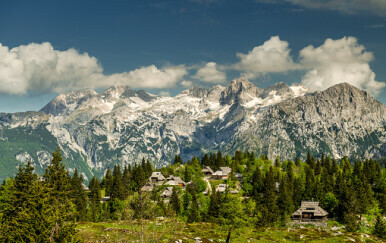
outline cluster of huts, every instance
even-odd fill
[[[228,179],[229,176],[232,171],[232,169],[228,167],[220,167],[219,170],[218,170],[214,172],[209,166],[205,166],[202,170],[202,173],[208,178],[221,180],[226,179]],[[238,173],[235,173],[235,177],[240,181],[242,180],[242,175]]]
[[[294,212],[291,216],[294,223],[303,224],[314,224],[323,223],[327,220],[328,212],[327,212],[319,206],[319,202],[315,201],[302,201],[299,209]],[[162,174],[161,172],[153,172],[146,184],[141,188],[141,191],[152,191],[155,187],[163,185],[167,185],[167,186],[160,196],[166,199],[171,198],[173,191],[173,187],[179,186],[183,189],[191,182],[185,182],[179,177],[172,175],[166,178]],[[228,179],[229,176],[232,171],[230,167],[220,167],[215,173],[208,165],[202,169],[202,172],[205,176],[207,178],[218,180]],[[216,192],[224,193],[229,186],[226,184],[219,184],[216,189]],[[228,193],[237,194],[239,190],[234,190],[230,189]],[[235,175],[237,179],[241,180],[242,176],[236,173]],[[110,199],[107,196],[105,199],[106,200]],[[85,190],[89,189],[85,186]]]
[[[166,198],[170,198],[172,195],[173,190],[173,186],[178,186],[184,188],[189,184],[185,182],[179,177],[172,175],[166,178],[163,176],[161,172],[153,172],[146,184],[141,188],[141,191],[145,192],[152,191],[155,187],[163,185],[167,185],[166,189],[162,192],[161,197]]]
[[[172,197],[173,187],[178,186],[184,189],[190,182],[185,182],[179,177],[172,175],[166,178],[165,178],[161,172],[153,172],[146,184],[141,188],[141,191],[146,192],[153,191],[154,188],[158,186],[165,185],[167,186],[163,192],[162,191],[161,197],[166,198]],[[229,176],[232,171],[230,167],[220,167],[218,171],[213,171],[208,165],[202,169],[202,172],[207,179],[211,179],[218,180],[228,179]],[[226,191],[227,185],[225,184],[219,184],[215,191],[223,193]],[[229,192],[233,194],[237,194],[239,190],[229,190]],[[236,172],[236,178],[241,180],[242,176]]]

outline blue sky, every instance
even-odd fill
[[[381,102],[386,103],[386,41],[386,1],[370,0],[365,4],[358,0],[277,0],[233,1],[227,0],[121,1],[34,1],[2,0],[0,6],[0,112],[13,112],[40,109],[59,93],[88,88],[100,90],[115,84],[124,84],[136,89],[144,89],[156,94],[167,94],[174,95],[193,85],[208,87],[218,84],[226,85],[229,81],[241,75],[263,88],[280,81],[288,83],[302,83],[314,90],[322,90],[342,80],[369,91]]]

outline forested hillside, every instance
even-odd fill
[[[347,232],[361,232],[385,238],[386,186],[386,173],[378,160],[349,161],[346,157],[339,161],[326,156],[315,158],[308,153],[306,160],[282,161],[278,157],[272,162],[264,155],[257,156],[253,153],[237,151],[233,156],[217,153],[206,154],[200,158],[195,157],[184,163],[179,155],[175,156],[174,163],[162,168],[156,173],[152,164],[145,160],[138,164],[122,168],[117,165],[112,170],[108,169],[101,181],[94,176],[86,189],[81,176],[76,170],[72,177],[61,163],[61,154],[58,149],[53,155],[53,159],[42,177],[38,177],[30,163],[20,167],[17,175],[4,181],[0,190],[0,241],[10,242],[29,241],[39,241],[68,242],[76,239],[82,232],[76,234],[76,225],[83,225],[87,222],[130,222],[143,241],[148,239],[143,230],[146,224],[160,217],[190,224],[200,222],[205,222],[228,227],[230,236],[233,228],[253,227],[257,229],[291,227],[291,216],[299,207],[302,201],[318,201],[321,207],[328,212],[329,221],[344,225]],[[214,177],[225,168],[229,168],[230,173],[224,178]],[[209,167],[216,172],[209,178],[205,169]],[[173,179],[180,183],[172,184]]]

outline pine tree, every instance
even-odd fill
[[[184,176],[184,181],[187,182],[191,181],[192,177],[191,179],[191,174],[188,169],[188,165],[185,165]]]
[[[316,196],[314,194],[316,189],[315,186],[315,180],[314,173],[310,166],[306,166],[305,171],[306,180],[305,189],[304,193],[303,198],[307,200],[310,200]]]
[[[221,197],[220,192],[216,192],[215,187],[212,187],[212,192],[210,196],[210,202],[208,212],[209,217],[213,220],[213,219],[218,217],[219,213],[219,211],[221,204]]]
[[[298,168],[301,164],[302,163],[301,159],[297,156],[295,162],[295,163]]]
[[[320,175],[322,171],[322,167],[321,162],[322,161],[318,160],[317,161],[314,172],[315,176],[319,175],[319,173]]]
[[[47,203],[46,197],[42,185],[38,180],[38,176],[33,171],[34,169],[29,161],[24,168],[20,165],[14,180],[10,180],[4,187],[4,193],[8,193],[1,203],[0,224],[0,242],[47,242],[49,241],[52,224],[52,212],[50,209],[51,205]]]
[[[75,225],[72,220],[74,216],[74,209],[72,200],[71,195],[71,189],[70,176],[64,165],[61,163],[62,159],[61,152],[59,148],[53,153],[53,158],[50,165],[46,169],[45,174],[43,175],[45,187],[48,189],[48,202],[52,205],[51,208],[53,216],[52,219],[54,223],[52,226],[52,234],[50,239],[55,242],[67,242],[71,240],[75,231]]]
[[[201,161],[201,165],[204,167],[205,166],[209,166],[210,164],[210,162],[208,154],[206,154],[202,157]]]
[[[77,214],[76,216],[77,220],[81,221],[85,221],[87,218],[87,195],[84,189],[83,188],[83,178],[80,176],[78,176],[78,172],[76,168],[73,176],[71,180],[72,190],[73,191],[72,196],[73,197],[76,208]]]
[[[122,176],[122,183],[124,198],[127,198],[131,189],[131,179],[130,170],[129,166],[125,166]]]
[[[278,203],[280,211],[280,221],[284,226],[289,216],[294,210],[292,197],[292,193],[290,189],[289,183],[289,179],[287,175],[284,175],[280,183],[278,197]]]
[[[333,159],[332,165],[331,168],[331,174],[334,175],[338,173],[339,169],[339,167],[336,159]]]
[[[145,168],[144,169],[146,177],[147,178],[149,178],[151,175],[153,170],[152,165],[148,159],[145,164]]]
[[[120,200],[124,200],[124,194],[125,196],[124,189],[122,183],[122,175],[119,164],[114,166],[113,175],[113,181],[111,191],[111,195],[110,193],[111,199],[112,201],[116,199]]]
[[[91,180],[89,184],[90,194],[89,194],[91,205],[91,218],[93,222],[97,222],[100,216],[101,212],[101,189],[99,180],[94,176]]]
[[[274,179],[274,171],[272,165],[266,175],[266,177],[264,183],[264,201],[263,203],[265,208],[262,213],[263,221],[266,222],[266,225],[271,226],[278,220],[279,215],[279,211],[277,203],[276,187],[276,183]]]
[[[174,211],[175,211],[176,215],[179,215],[181,211],[181,206],[178,195],[175,189],[173,189],[173,190],[170,203],[171,203],[172,206]]]
[[[281,156],[277,155],[275,160],[274,165],[276,168],[280,168],[280,163],[281,165],[280,161],[280,157]]]
[[[104,178],[105,194],[106,196],[110,196],[111,197],[113,181],[112,173],[110,168],[107,168],[107,170]]]
[[[315,167],[315,160],[313,156],[312,157],[308,151],[307,155],[306,164],[312,169],[316,168]]]
[[[198,222],[200,221],[200,217],[199,206],[197,195],[195,190],[193,190],[191,191],[192,199],[192,203],[189,212],[188,221],[189,223]]]
[[[252,191],[251,196],[257,201],[258,201],[260,197],[260,193],[262,193],[263,185],[263,179],[261,173],[261,171],[259,167],[256,167],[256,169],[253,174],[252,177]]]
[[[178,164],[183,164],[183,161],[180,155],[175,155],[174,162],[173,160],[173,165]]]
[[[386,226],[384,221],[380,215],[378,215],[376,219],[376,222],[372,233],[377,236],[383,239],[386,239]]]

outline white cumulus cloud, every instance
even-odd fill
[[[204,82],[213,83],[222,83],[226,81],[226,73],[222,71],[219,70],[218,65],[214,62],[209,62],[203,67],[198,69],[196,73],[193,77],[194,78]]]
[[[183,86],[183,87],[188,88],[192,86],[193,86],[193,82],[188,80],[184,80],[179,83]]]
[[[113,82],[118,83],[124,85],[134,88],[169,88],[174,86],[180,79],[188,73],[184,65],[166,67],[159,69],[154,65],[151,65],[146,67],[142,67],[138,69],[133,70],[129,72],[114,74],[107,78]]]
[[[300,51],[301,66],[309,71],[302,77],[302,83],[313,90],[323,90],[335,84],[346,82],[362,89],[364,89],[376,96],[382,89],[386,86],[384,82],[375,81],[375,74],[370,67],[369,62],[373,60],[373,53],[365,51],[365,46],[358,44],[357,39],[353,37],[345,37],[337,40],[328,39],[319,47],[310,46],[306,47]]]
[[[90,56],[86,53],[79,53],[76,49],[71,49],[64,51],[55,50],[50,43],[46,42],[40,44],[34,43],[19,46],[11,49],[5,46],[0,43],[0,93],[17,94],[25,94],[30,91],[45,92],[63,92],[76,89],[93,88],[102,88],[117,84],[123,84],[135,88],[167,88],[176,85],[187,73],[186,67],[182,65],[159,68],[153,65],[142,67],[132,71],[114,74],[107,76],[103,74],[103,69],[96,58]]]
[[[279,36],[272,36],[269,40],[265,41],[262,45],[254,47],[248,54],[239,53],[235,54],[240,58],[240,62],[234,65],[234,68],[243,72],[243,75],[248,78],[253,79],[263,74],[277,72],[283,72],[297,68],[292,59],[290,55],[290,51],[288,42],[280,40]]]

